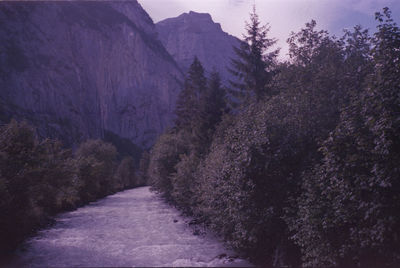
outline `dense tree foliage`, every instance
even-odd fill
[[[343,38],[331,37],[327,31],[317,30],[316,21],[309,22],[297,33],[292,33],[289,39],[289,60],[275,65],[275,52],[264,54],[275,41],[267,38],[268,28],[262,28],[255,13],[251,14],[251,23],[247,25],[248,34],[237,51],[238,59],[233,61],[233,69],[240,81],[234,85],[250,94],[241,109],[231,114],[220,113],[210,125],[201,111],[184,118],[191,122],[189,129],[179,125],[161,137],[151,152],[148,176],[153,187],[182,209],[221,234],[229,244],[245,253],[257,263],[270,267],[398,267],[400,263],[400,202],[400,145],[399,128],[400,94],[400,30],[391,18],[389,9],[384,9],[383,14],[377,13],[378,29],[372,37],[360,25],[345,31]],[[203,103],[200,92],[196,103],[182,95],[179,102],[206,111],[213,110]],[[195,83],[200,89],[206,84]],[[211,118],[217,113],[210,113]]]
[[[104,141],[111,144],[116,148],[118,152],[118,153],[117,157],[119,161],[126,157],[130,157],[133,158],[136,168],[141,159],[143,151],[142,149],[127,138],[123,138],[116,134],[110,131],[105,130],[104,133]]]
[[[34,129],[24,122],[12,121],[0,128],[0,193],[1,197],[0,208],[0,253],[5,254],[13,249],[25,238],[39,227],[49,221],[49,217],[61,211],[73,209],[96,199],[123,189],[139,185],[135,176],[135,164],[133,158],[126,157],[118,164],[118,154],[114,146],[99,140],[89,140],[82,144],[75,153],[68,149],[64,149],[59,141],[47,139],[39,141]]]
[[[199,60],[195,58],[188,72],[184,87],[177,101],[176,115],[177,113],[176,126],[161,136],[156,143],[151,152],[149,166],[147,175],[150,183],[154,189],[160,192],[169,200],[182,209],[187,213],[191,214],[194,202],[196,181],[195,176],[195,170],[197,170],[200,158],[207,154],[216,126],[221,120],[223,115],[226,111],[225,96],[225,91],[221,85],[220,78],[218,73],[211,73],[209,80],[204,75],[204,70]]]
[[[304,191],[299,199],[297,215],[293,227],[296,232],[294,238],[302,248],[305,263],[309,266],[388,267],[398,267],[400,260],[399,246],[400,218],[400,174],[399,170],[400,156],[399,138],[400,84],[400,31],[390,17],[390,13],[386,8],[383,14],[376,14],[380,23],[372,41],[372,50],[370,54],[374,71],[366,78],[364,86],[360,90],[342,110],[340,121],[336,128],[321,147],[324,157],[322,163],[317,165],[304,177],[303,184]]]
[[[180,155],[187,153],[188,143],[185,137],[182,136],[182,132],[177,132],[174,130],[169,130],[169,131],[160,136],[156,143],[153,147],[151,151],[148,170],[148,181],[154,189],[160,192],[167,200],[171,200],[171,195],[173,190],[173,186],[171,181],[171,177],[174,172],[176,172],[176,165],[180,159]]]

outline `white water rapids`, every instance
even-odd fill
[[[47,267],[118,266],[252,266],[249,262],[236,257],[234,252],[225,248],[222,242],[210,234],[194,235],[194,229],[187,224],[189,219],[181,216],[179,211],[165,203],[145,186],[115,194],[71,212],[63,213],[56,218],[56,223],[51,227],[41,231],[34,237],[28,240],[18,251],[12,266],[25,267]]]

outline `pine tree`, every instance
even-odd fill
[[[176,127],[180,129],[184,129],[190,131],[192,130],[194,122],[199,116],[199,105],[200,95],[205,91],[206,87],[207,81],[204,75],[204,68],[196,56],[193,62],[191,65],[184,83],[184,89],[180,93],[177,101],[176,108],[175,112],[177,117],[176,120]]]
[[[235,88],[238,89],[245,98],[254,95],[259,99],[265,95],[272,95],[271,83],[275,72],[274,67],[279,50],[277,49],[267,53],[270,48],[275,45],[277,40],[272,38],[267,38],[270,28],[268,24],[262,26],[254,6],[253,11],[250,15],[250,23],[246,22],[246,27],[247,35],[244,35],[240,47],[233,47],[238,59],[232,59],[232,69],[229,70],[235,77],[236,75],[238,81],[231,81],[231,85]]]
[[[227,107],[226,106],[225,97],[226,91],[221,84],[221,80],[220,76],[218,72],[212,72],[210,76],[207,90],[206,101],[206,105],[207,109],[206,110],[208,114],[208,129],[214,130],[216,126],[221,120],[222,115],[226,112]]]
[[[199,109],[199,117],[193,131],[195,136],[195,140],[199,143],[198,146],[200,148],[206,148],[210,145],[212,138],[214,132],[217,124],[221,121],[222,115],[226,112],[225,93],[225,89],[221,85],[221,81],[220,76],[218,72],[212,72],[210,76],[206,90],[202,94],[200,98]]]

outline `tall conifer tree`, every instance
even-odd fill
[[[205,90],[202,94],[200,98],[199,109],[199,117],[195,126],[194,132],[195,140],[198,144],[199,151],[202,151],[210,145],[215,129],[216,125],[221,121],[222,116],[226,109],[225,96],[225,89],[221,85],[221,81],[220,76],[218,72],[212,72],[210,75],[207,86]]]
[[[275,44],[277,40],[273,38],[268,38],[268,35],[270,28],[268,24],[262,26],[254,6],[253,11],[250,15],[250,22],[246,22],[246,28],[247,34],[245,34],[239,48],[233,47],[238,59],[232,59],[232,67],[230,71],[233,75],[237,77],[237,81],[231,81],[231,85],[235,88],[240,90],[241,94],[245,97],[255,95],[259,100],[263,95],[272,95],[272,89],[270,85],[274,74],[274,66],[279,49],[268,52]]]
[[[193,129],[193,124],[195,120],[199,117],[199,107],[200,97],[204,90],[205,91],[207,85],[207,81],[204,75],[204,68],[196,56],[193,62],[191,65],[186,78],[185,81],[183,90],[180,93],[177,101],[176,108],[175,112],[177,116],[176,121],[176,126],[180,129],[184,129],[189,130]]]

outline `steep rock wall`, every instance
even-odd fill
[[[128,1],[93,2],[89,1],[55,2],[0,2],[0,120],[4,122],[11,118],[26,119],[38,127],[40,135],[60,138],[70,146],[88,138],[102,137],[105,130],[129,139],[142,147],[149,147],[166,126],[171,125],[176,97],[181,87],[182,74],[178,66],[157,38],[157,33],[152,21],[136,0]]]

